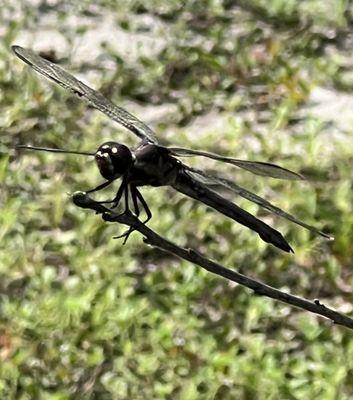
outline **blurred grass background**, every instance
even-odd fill
[[[352,186],[353,27],[353,2],[346,0],[285,0],[129,1],[72,2],[4,0],[0,13],[0,134],[0,398],[7,399],[352,399],[353,395],[353,333],[309,314],[252,294],[252,292],[143,244],[140,236],[134,233],[125,247],[111,237],[117,234],[117,226],[107,225],[97,216],[74,207],[66,193],[91,188],[101,181],[94,163],[82,157],[34,153],[16,153],[8,147],[21,143],[94,151],[107,138],[134,145],[135,137],[25,67],[9,50],[11,44],[23,45],[48,53],[69,70],[151,125],[163,142],[212,151],[241,158],[274,162],[307,175],[311,182],[283,182],[259,177],[201,159],[187,160],[199,167],[216,169],[302,219],[334,235],[337,240],[329,243],[238,198],[234,200],[282,232],[295,250],[295,255],[286,255],[263,243],[256,234],[167,188],[147,188],[142,191],[154,215],[149,226],[175,242],[198,249],[214,260],[283,290],[311,299],[315,298],[352,316],[353,197]]]

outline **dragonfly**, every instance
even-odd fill
[[[19,46],[12,46],[13,53],[37,72],[85,101],[94,108],[100,111],[138,137],[140,141],[137,147],[132,149],[117,141],[109,141],[101,144],[95,152],[89,152],[22,145],[15,146],[22,149],[84,155],[94,158],[104,182],[85,192],[90,193],[98,191],[108,186],[118,179],[121,179],[121,183],[113,199],[100,203],[110,203],[113,210],[123,202],[124,213],[132,213],[139,217],[142,209],[147,217],[142,223],[147,223],[153,216],[139,188],[145,186],[170,186],[179,192],[210,207],[240,224],[256,232],[264,242],[271,244],[282,251],[295,253],[281,233],[220,194],[220,189],[224,189],[244,198],[270,212],[294,223],[322,237],[332,241],[333,237],[302,221],[263,198],[238,185],[230,179],[189,166],[179,159],[185,157],[202,157],[232,165],[257,175],[280,179],[295,180],[305,179],[302,175],[271,163],[256,161],[248,161],[207,152],[180,147],[162,146],[151,128],[124,109],[116,105],[99,92],[93,89],[54,63],[42,57],[33,51]],[[121,235],[126,241],[132,231],[130,230]]]

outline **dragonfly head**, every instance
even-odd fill
[[[116,142],[105,142],[98,148],[95,154],[95,160],[101,174],[105,179],[110,180],[116,179],[120,177],[126,173],[130,169],[133,164],[135,160],[134,154],[131,152],[127,146],[120,144]]]

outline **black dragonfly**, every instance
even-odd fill
[[[145,211],[147,218],[144,223],[151,219],[152,214],[138,187],[148,185],[157,187],[168,185],[180,192],[213,208],[228,217],[258,233],[262,240],[272,244],[285,252],[294,252],[281,233],[222,196],[217,191],[221,188],[231,191],[275,214],[295,223],[327,239],[333,239],[332,237],[275,206],[268,201],[225,178],[207,173],[199,169],[193,168],[180,161],[177,157],[198,156],[204,157],[234,165],[258,175],[291,180],[304,179],[302,175],[270,163],[254,161],[247,161],[206,152],[177,147],[168,147],[160,145],[153,131],[141,121],[122,108],[117,106],[101,94],[80,81],[57,65],[40,56],[31,50],[16,46],[12,46],[13,52],[23,61],[39,73],[85,100],[92,106],[129,130],[142,140],[136,149],[132,150],[120,143],[112,141],[101,144],[95,153],[19,145],[18,148],[65,153],[81,154],[94,157],[100,172],[105,181],[101,184],[85,193],[97,191],[106,187],[119,178],[123,179],[114,199],[101,203],[112,203],[112,208],[117,207],[123,197],[125,213],[131,212],[129,201],[131,197],[134,214],[139,217],[141,205]],[[127,239],[131,230],[122,235]]]

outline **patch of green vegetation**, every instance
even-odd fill
[[[4,399],[302,399],[350,399],[353,395],[353,342],[351,332],[293,308],[255,296],[251,292],[143,244],[141,237],[135,232],[125,246],[112,238],[118,229],[94,215],[75,208],[66,193],[93,187],[100,179],[93,162],[80,157],[16,152],[8,147],[18,143],[93,150],[109,135],[132,144],[130,136],[108,124],[105,118],[22,66],[8,50],[23,29],[44,29],[43,19],[55,15],[61,31],[74,11],[92,19],[109,12],[121,28],[133,34],[147,28],[139,17],[148,16],[164,24],[160,35],[168,31],[169,42],[152,56],[140,55],[128,62],[108,43],[102,44],[102,59],[91,61],[102,91],[118,103],[129,100],[143,107],[170,105],[171,115],[154,123],[158,136],[177,145],[219,152],[241,158],[267,160],[304,173],[314,181],[307,183],[273,181],[224,167],[224,174],[302,219],[335,235],[336,241],[328,243],[287,222],[271,216],[244,201],[234,200],[284,233],[297,252],[287,256],[260,241],[256,234],[167,188],[146,188],[143,192],[154,215],[149,226],[176,242],[198,249],[212,259],[291,293],[320,301],[352,315],[353,201],[351,164],[353,154],[351,132],[331,134],[322,119],[310,115],[306,107],[312,89],[321,84],[347,92],[353,88],[348,73],[345,35],[353,24],[350,1],[230,1],[126,1],[120,8],[112,0],[104,0],[97,7],[50,2],[37,9],[25,2],[17,9],[7,0],[1,10],[0,75],[0,186],[0,397]],[[84,21],[62,35],[71,43],[73,35],[83,35],[87,27]],[[206,120],[207,129],[195,130],[195,117]],[[114,61],[115,71],[100,69],[100,62]],[[192,159],[199,167],[220,168],[220,165]],[[221,129],[212,127],[216,117],[223,121]]]

